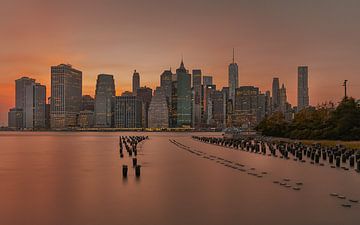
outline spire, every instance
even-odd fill
[[[180,67],[181,69],[185,69],[184,63],[183,60],[183,54],[181,57],[181,62]]]
[[[235,57],[234,58],[235,52],[233,47],[233,53],[232,62],[235,63],[234,59]]]

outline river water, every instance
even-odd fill
[[[352,169],[348,171],[332,168],[328,165],[321,166],[281,159],[207,144],[191,139],[191,133],[110,133],[0,132],[0,225],[44,225],[42,224],[71,225],[152,224],[156,225],[169,224],[181,225],[244,224],[273,224],[278,225],[299,224],[338,224],[360,224],[360,203],[351,203],[351,208],[341,206],[350,200],[360,200],[360,174]],[[119,135],[148,135],[149,139],[141,144],[137,158],[141,168],[141,177],[136,180],[131,164],[131,159],[126,153],[124,159],[119,157]],[[130,167],[128,179],[122,179],[122,166],[125,164]],[[243,171],[226,166],[230,164],[242,165]],[[175,140],[186,147],[182,149],[168,140]],[[329,196],[334,192],[343,195],[346,199]],[[281,186],[273,181],[286,182],[290,187]],[[192,154],[187,150],[198,151],[203,155]],[[292,189],[301,181],[300,190]],[[221,135],[216,133],[200,134],[195,135]],[[255,173],[260,176],[255,176],[248,173]]]

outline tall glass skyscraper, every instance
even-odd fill
[[[309,102],[308,83],[308,67],[306,66],[299,66],[298,69],[298,111],[299,111],[309,106]]]
[[[113,75],[103,74],[99,74],[97,80],[95,98],[95,127],[99,127],[108,128],[112,126],[113,122],[113,103],[115,95],[115,85]]]
[[[192,75],[193,81],[193,125],[194,127],[198,127],[201,125],[202,113],[203,108],[202,107],[202,73],[200,69],[194,69]]]
[[[140,100],[135,96],[130,96],[126,95],[124,96],[116,96],[115,99],[114,119],[114,123],[116,128],[141,128],[142,112],[142,105],[141,100]]]
[[[275,112],[279,110],[280,104],[280,89],[279,78],[275,77],[273,78],[272,89],[272,111]]]
[[[52,129],[61,129],[73,127],[77,127],[77,117],[79,113],[81,108],[82,94],[82,72],[74,68],[70,65],[66,64],[59,64],[61,65],[51,67],[51,94],[50,121]]]
[[[21,128],[33,128],[33,88],[35,84],[35,79],[34,79],[27,77],[22,77],[19,79],[15,80],[15,108],[20,109],[22,109],[23,114]]]
[[[235,64],[234,53],[234,49],[233,52],[233,57],[232,62],[229,66],[229,72],[228,70],[229,75],[228,79],[229,93],[229,99],[232,100],[232,103],[235,104],[235,95],[236,87],[237,89],[239,85],[238,76],[238,66],[236,62]]]
[[[192,120],[192,116],[191,89],[191,76],[186,69],[182,59],[180,66],[176,71],[176,126],[179,127],[191,127]]]

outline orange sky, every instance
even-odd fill
[[[67,1],[32,0],[26,1],[14,0],[1,2],[0,42],[0,125],[7,125],[7,110],[14,105],[14,80],[22,76],[29,76],[50,87],[50,66],[68,62],[83,71],[84,94],[93,94],[97,74],[104,73],[115,74],[118,95],[125,90],[130,90],[132,73],[135,68],[140,72],[142,84],[153,88],[159,84],[159,76],[163,70],[172,67],[174,71],[179,65],[182,53],[187,69],[201,68],[204,74],[212,75],[218,87],[227,86],[227,67],[231,59],[232,48],[236,48],[236,60],[239,65],[240,85],[257,85],[264,91],[271,89],[272,77],[276,76],[287,86],[289,100],[294,106],[296,99],[297,65],[309,65],[310,97],[311,105],[328,100],[338,101],[342,95],[341,83],[345,79],[349,80],[349,94],[355,97],[360,98],[360,82],[358,65],[360,57],[360,13],[360,2],[356,0],[339,1],[335,0],[299,1],[277,0],[268,1],[228,0],[155,0],[149,1],[141,0]]]

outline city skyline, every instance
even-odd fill
[[[204,75],[212,75],[218,88],[227,86],[228,77],[227,73],[228,65],[232,60],[232,49],[235,48],[240,80],[240,85],[255,85],[264,91],[271,90],[272,77],[277,76],[286,85],[288,101],[294,105],[297,101],[297,66],[307,65],[312,75],[309,79],[310,101],[311,105],[331,100],[338,102],[343,94],[342,83],[344,79],[349,79],[349,95],[359,99],[360,93],[357,68],[360,34],[357,27],[360,16],[357,11],[360,5],[358,1],[345,1],[341,2],[330,0],[291,2],[281,0],[262,3],[243,1],[173,1],[169,2],[159,0],[151,2],[107,1],[105,5],[101,1],[84,4],[84,1],[73,1],[69,8],[67,2],[39,1],[13,1],[4,3],[0,9],[5,19],[0,21],[2,40],[0,58],[1,65],[0,72],[2,79],[0,83],[0,125],[6,125],[8,109],[14,105],[14,80],[24,76],[31,77],[50,88],[49,66],[61,63],[70,63],[83,72],[83,94],[95,95],[96,76],[102,73],[113,74],[116,81],[117,94],[131,89],[131,77],[135,68],[141,75],[143,83],[155,90],[163,69],[177,68],[179,59],[182,53],[188,70],[201,69]],[[187,7],[183,17],[174,17],[172,13],[183,6]],[[65,9],[69,15],[65,18],[57,15]],[[51,91],[47,87],[47,97]],[[92,13],[96,9],[96,16]]]

